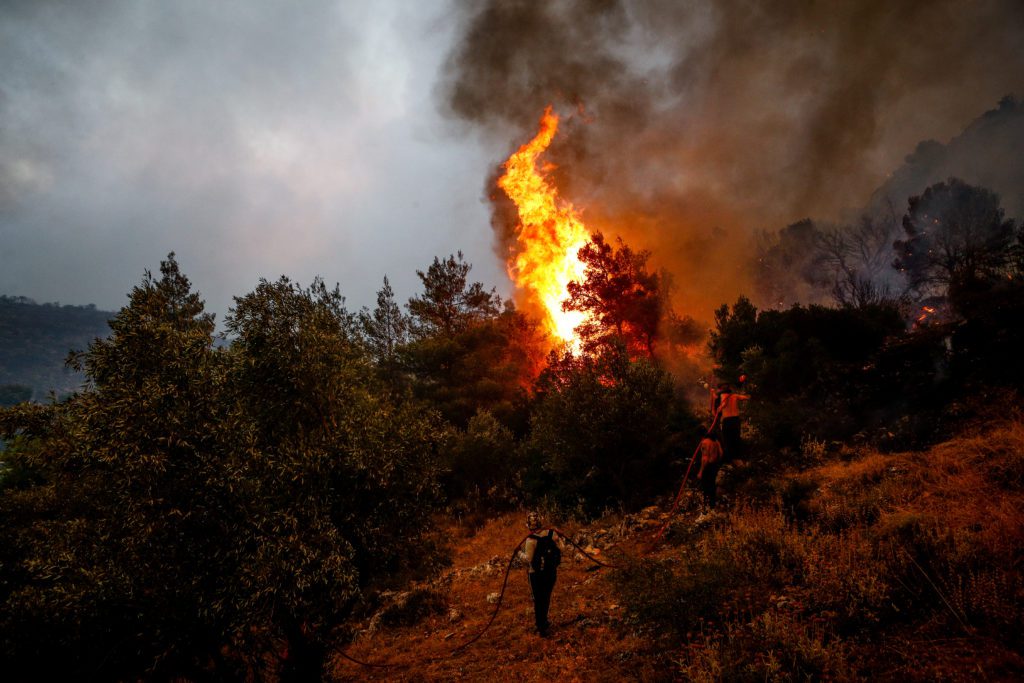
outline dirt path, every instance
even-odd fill
[[[659,678],[656,671],[638,671],[636,653],[646,649],[640,639],[622,636],[616,627],[622,617],[607,577],[611,569],[597,568],[570,548],[565,551],[551,605],[552,632],[547,640],[538,636],[533,627],[533,609],[525,569],[513,567],[501,610],[490,628],[478,642],[452,656],[452,649],[479,633],[495,610],[487,596],[499,592],[512,548],[525,536],[524,513],[512,513],[491,520],[475,535],[459,543],[454,554],[448,612],[427,618],[416,626],[381,630],[361,636],[347,651],[351,656],[368,662],[392,664],[389,668],[365,668],[336,656],[334,674],[341,680],[431,681],[436,680],[510,680],[614,681]],[[602,559],[635,556],[639,551],[635,539],[628,537],[601,550]],[[576,536],[580,530],[566,528],[565,532]]]

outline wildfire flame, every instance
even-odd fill
[[[538,159],[551,143],[557,131],[559,119],[548,106],[541,119],[539,131],[535,137],[521,147],[504,163],[505,173],[497,182],[517,207],[520,222],[516,227],[516,245],[512,248],[507,266],[512,281],[533,301],[539,304],[547,314],[546,324],[550,333],[577,349],[580,343],[573,330],[587,318],[583,312],[562,310],[562,303],[567,297],[568,282],[583,280],[585,268],[577,253],[591,238],[573,204],[559,198],[557,190],[547,177],[554,165],[538,166]]]
[[[919,324],[923,324],[930,316],[934,314],[936,309],[932,307],[928,306],[922,306],[921,311],[921,315],[917,318],[916,322]]]

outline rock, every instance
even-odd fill
[[[476,577],[482,576],[485,577],[489,577],[501,573],[502,570],[493,563],[492,565],[493,560],[472,567],[466,570],[471,576]]]
[[[371,632],[376,632],[383,626],[404,626],[416,624],[428,615],[442,613],[447,606],[445,596],[441,593],[430,588],[421,587],[401,592],[387,591],[380,593],[381,606],[371,618],[367,630]]]

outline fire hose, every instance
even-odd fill
[[[471,638],[457,646],[446,656],[422,660],[422,663],[431,663],[446,660],[478,641],[492,625],[501,609],[511,570],[521,546],[534,534],[531,533],[521,539],[513,549],[503,577],[502,586],[493,611],[489,619],[482,629]],[[570,537],[557,528],[547,529],[557,534],[580,552],[582,556],[599,566],[614,569],[621,569],[621,566],[610,564],[597,559],[583,548]],[[373,663],[360,660],[349,655],[344,650],[338,653],[345,659],[362,666],[376,668],[393,668],[405,665],[383,663]]]
[[[660,527],[650,548],[651,549],[657,546],[677,509],[696,458],[701,449],[701,445],[699,443],[692,456],[670,510],[664,521]],[[719,406],[714,415],[710,426],[705,434],[704,438],[711,435],[722,411],[722,406]]]
[[[532,533],[522,539],[514,549],[506,569],[500,593],[494,610],[487,624],[474,637],[458,646],[452,651],[451,656],[474,643],[489,629],[496,617],[501,607],[509,576],[517,553],[525,541],[531,537]],[[579,551],[582,555],[598,566],[614,569],[621,569],[621,567],[603,562],[592,556],[569,536],[556,528],[551,528],[547,530],[557,534]]]
[[[519,541],[512,552],[503,577],[502,586],[492,614],[482,629],[471,638],[457,646],[446,656],[427,659],[422,663],[431,663],[448,659],[476,642],[484,635],[494,622],[501,608],[511,570],[518,552],[524,543],[533,534],[528,534]],[[678,507],[692,468],[701,449],[699,443],[692,456],[668,515],[660,527],[650,548],[657,546]],[[571,545],[587,559],[599,566],[612,569],[622,569],[621,566],[602,562],[589,553],[569,536],[553,526],[548,530],[556,533]],[[391,668],[404,665],[371,663],[357,659],[341,650],[340,655],[349,661],[366,667],[381,668]],[[717,424],[722,410],[721,405],[714,415],[710,426],[705,434],[705,438],[711,434]]]

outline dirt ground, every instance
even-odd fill
[[[636,655],[648,648],[638,638],[622,637],[616,627],[619,609],[606,576],[612,569],[600,568],[570,547],[565,547],[551,604],[549,638],[541,638],[534,629],[532,602],[525,567],[512,568],[501,607],[491,627],[475,643],[453,653],[456,648],[481,632],[496,609],[487,596],[500,592],[512,550],[526,535],[523,512],[515,512],[490,520],[476,533],[455,544],[447,611],[405,628],[385,628],[361,635],[346,652],[350,657],[385,667],[363,667],[336,654],[332,670],[339,680],[431,681],[438,680],[488,681],[503,678],[522,681],[589,681],[656,680],[670,677],[670,673],[646,670],[650,660]],[[634,537],[627,534],[605,544],[604,548],[597,542],[584,547],[596,548],[600,559],[614,564],[616,558],[639,553],[641,533]],[[562,530],[574,539],[592,534],[594,530],[566,528]]]

